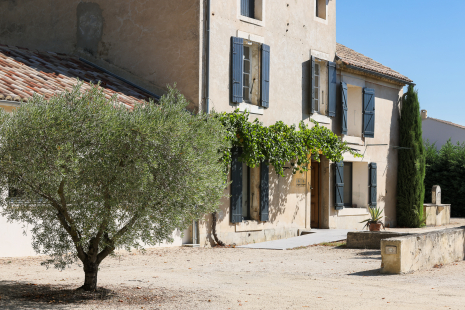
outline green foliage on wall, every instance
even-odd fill
[[[404,96],[402,102],[401,117],[399,125],[399,146],[407,148],[398,151],[398,163],[397,200],[397,225],[403,227],[419,227],[423,225],[424,221],[423,203],[424,199],[425,156],[422,135],[422,126],[420,112],[420,106],[418,98],[418,93],[411,84],[407,92]]]
[[[432,198],[428,191],[435,185],[441,186],[441,193],[442,203],[447,204],[451,204],[451,216],[456,217],[465,217],[465,143],[459,144],[452,144],[450,140],[444,144],[438,152],[435,145],[431,144],[427,141],[425,146],[426,160],[426,172],[424,184],[428,194],[425,195],[425,203],[431,203]]]
[[[270,126],[265,126],[256,119],[251,122],[248,119],[250,113],[235,111],[236,112],[213,114],[218,117],[226,128],[228,133],[226,139],[234,146],[242,148],[242,154],[240,160],[245,163],[250,167],[254,167],[264,162],[274,166],[275,170],[278,175],[284,176],[284,172],[283,167],[290,162],[293,167],[293,173],[299,171],[306,171],[312,155],[314,159],[319,160],[320,154],[325,156],[330,160],[336,162],[342,160],[343,154],[347,152],[352,154],[357,157],[362,156],[353,150],[335,134],[329,129],[314,122],[314,126],[310,128],[301,121],[297,130],[295,125],[289,126],[280,121]],[[229,167],[231,160],[231,154],[230,149],[223,149],[224,155],[223,159],[225,167]]]

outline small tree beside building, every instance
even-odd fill
[[[95,290],[97,286],[97,275],[100,263],[117,248],[138,248],[144,245],[154,245],[166,239],[170,240],[174,229],[184,229],[204,214],[217,210],[227,181],[219,150],[226,148],[225,131],[220,121],[202,114],[194,115],[185,110],[188,101],[173,89],[156,104],[152,103],[137,106],[131,110],[117,102],[116,98],[108,99],[100,88],[93,86],[91,90],[82,93],[78,85],[72,92],[66,92],[49,100],[36,96],[13,113],[0,112],[0,188],[16,197],[1,200],[1,213],[9,219],[23,221],[32,229],[34,251],[51,256],[45,263],[62,269],[68,264],[81,260],[85,273],[84,290]]]
[[[422,137],[422,127],[418,94],[413,85],[409,85],[407,93],[404,96],[402,102],[401,115],[399,127],[399,147],[398,155],[397,202],[397,225],[403,227],[420,227],[424,222],[424,214],[423,207],[424,199],[425,155]]]

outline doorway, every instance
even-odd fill
[[[311,165],[311,205],[311,228],[320,228],[319,221],[320,215],[319,204],[320,206],[319,199],[319,184],[320,184],[319,180],[320,164],[317,162],[312,162]]]

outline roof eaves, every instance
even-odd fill
[[[456,127],[461,129],[465,129],[465,126],[457,124],[447,121],[443,120],[430,117],[425,118],[427,119],[423,119],[426,120],[430,119],[444,124],[445,124]]]
[[[417,85],[410,80],[397,78],[390,75],[385,74],[372,70],[367,69],[357,66],[350,64],[347,62],[343,60],[338,56],[336,54],[336,58],[341,61],[344,65],[346,68],[355,70],[374,75],[378,77],[384,78],[398,83],[410,85],[416,86],[414,85]]]

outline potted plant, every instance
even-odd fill
[[[384,223],[381,221],[383,209],[379,209],[378,207],[373,207],[375,208],[369,208],[370,216],[371,217],[359,223],[366,223],[364,227],[362,228],[368,227],[370,231],[380,231],[381,227],[381,226],[385,229]]]

